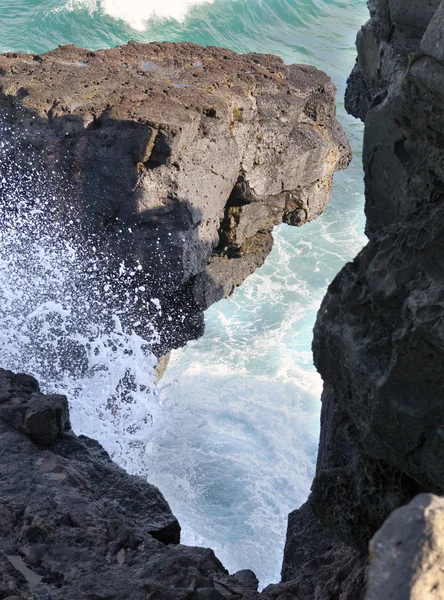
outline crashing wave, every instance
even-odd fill
[[[153,18],[165,18],[174,19],[180,22],[184,20],[188,12],[192,6],[203,4],[211,4],[213,0],[164,0],[160,3],[155,0],[71,0],[63,7],[70,10],[75,10],[81,8],[87,9],[91,14],[98,13],[105,14],[113,18],[126,22],[129,26],[138,31],[145,31],[147,21]]]
[[[82,231],[82,226],[74,216],[70,216],[69,200],[63,201],[67,211],[62,220],[59,213],[60,199],[67,184],[57,176],[42,172],[34,165],[24,164],[17,156],[17,149],[7,127],[1,127],[0,151],[0,354],[2,367],[33,374],[43,385],[45,392],[66,393],[69,399],[72,424],[76,432],[98,439],[116,461],[130,472],[141,474],[147,473],[145,447],[155,432],[162,428],[165,416],[158,402],[154,370],[156,359],[150,350],[150,344],[158,339],[157,332],[145,322],[142,336],[138,330],[144,318],[143,311],[139,320],[121,322],[140,301],[138,288],[131,283],[137,271],[138,286],[143,279],[140,265],[113,264]],[[156,299],[149,299],[145,302],[156,305]]]

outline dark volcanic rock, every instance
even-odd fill
[[[444,597],[444,499],[422,493],[416,497],[406,506],[394,511],[371,541],[370,546],[371,559],[368,577],[368,589],[365,600],[391,600],[395,598],[401,600],[438,600]]]
[[[258,597],[254,576],[246,571],[230,577],[210,549],[179,546],[180,527],[160,492],[141,478],[130,475],[115,465],[97,442],[83,436],[77,436],[67,428],[67,419],[54,439],[42,441],[40,423],[37,428],[39,441],[24,432],[22,424],[23,406],[51,413],[54,408],[54,397],[41,395],[33,378],[0,369],[0,387],[2,395],[0,414],[0,596],[3,600],[16,596],[21,600],[42,599],[78,600],[82,598],[89,600],[220,600],[227,598],[253,600]],[[64,416],[69,418],[64,404]]]
[[[375,0],[369,2],[371,19],[357,35],[358,61],[349,79],[346,100],[347,108],[365,121],[364,152],[367,228],[370,241],[351,264],[346,265],[330,286],[320,310],[314,332],[314,361],[324,381],[320,443],[317,470],[308,505],[319,521],[307,529],[301,526],[305,512],[290,515],[283,574],[294,574],[306,560],[300,546],[307,546],[314,535],[335,536],[361,554],[361,565],[366,559],[368,542],[392,511],[422,491],[444,494],[444,421],[443,384],[444,362],[443,297],[444,199],[444,64],[443,59],[444,3],[439,1]],[[383,581],[371,597],[415,597],[410,595],[382,593]],[[331,560],[346,560],[347,552],[339,542]],[[328,556],[319,542],[320,560]],[[345,591],[339,590],[337,598],[347,598]]]
[[[403,0],[373,0],[370,4],[371,18],[357,36],[358,62],[349,80],[346,96],[346,106],[351,113],[365,121],[363,160],[365,175],[367,230],[369,236],[376,234],[385,226],[412,217],[418,209],[429,203],[434,203],[444,192],[443,140],[444,134],[444,45],[442,33],[444,29],[444,9],[439,0],[414,2]]]
[[[35,442],[52,443],[58,435],[70,428],[68,413],[67,397],[59,395],[49,395],[43,396],[39,391],[38,383],[33,377],[23,374],[0,378],[0,419],[10,424],[16,429],[25,433]]]
[[[329,600],[333,598],[340,598],[344,600],[359,600],[363,597],[364,581],[366,559],[361,554],[339,541],[336,537],[329,533],[313,514],[310,506],[307,502],[301,508],[290,513],[282,574],[282,584],[270,586],[266,589],[265,597],[270,599]]]
[[[444,441],[441,433],[444,411],[441,395],[444,360],[444,340],[442,327],[443,273],[440,264],[444,234],[444,205],[442,201],[424,209],[418,218],[386,229],[384,235],[376,236],[351,264],[346,266],[330,287],[319,313],[315,331],[314,352],[317,366],[324,379],[331,385],[334,408],[342,417],[358,460],[355,468],[352,462],[342,465],[343,482],[338,489],[338,504],[343,498],[344,506],[356,506],[347,516],[349,532],[335,519],[334,528],[350,540],[362,545],[392,509],[411,498],[420,489],[444,494]],[[339,472],[334,467],[330,473],[319,471],[313,490],[317,502],[321,492],[326,499],[318,509],[331,516],[335,511],[334,505],[327,509],[325,482]],[[327,452],[335,457],[337,444],[331,444]],[[364,473],[368,483],[359,488]]]
[[[404,14],[399,8],[402,3],[389,2],[393,32],[385,39],[388,14],[382,3],[371,3],[372,18],[358,37],[359,66],[366,76],[362,86],[353,78],[349,84],[348,97],[371,87],[376,91],[365,119],[364,165],[366,172],[366,208],[371,241],[351,264],[347,265],[332,283],[318,315],[313,346],[316,365],[324,380],[328,405],[322,410],[333,416],[322,423],[320,456],[311,499],[313,510],[343,540],[364,549],[367,541],[391,511],[421,490],[444,494],[444,445],[440,427],[444,417],[441,395],[444,360],[444,341],[441,323],[443,272],[441,266],[444,232],[444,149],[442,142],[444,102],[435,89],[439,82],[438,72],[444,65],[421,53],[406,56],[407,51],[421,46],[438,49],[437,20],[442,24],[442,9],[437,11],[438,3],[429,2],[421,9],[410,4]],[[390,48],[378,56],[379,72],[371,62],[376,38],[381,49]],[[391,65],[394,71],[386,79],[380,74]],[[390,62],[393,52],[398,58]]]
[[[66,183],[60,208],[62,218],[68,202],[88,229],[99,235],[108,255],[114,253],[117,261],[139,260],[148,279],[147,297],[159,297],[163,310],[160,327],[164,336],[157,351],[159,355],[201,334],[203,309],[228,294],[262,263],[272,247],[271,228],[282,221],[298,226],[321,215],[330,196],[333,172],[346,167],[351,155],[347,140],[335,117],[335,89],[329,77],[312,67],[300,65],[287,66],[277,57],[255,54],[239,55],[225,49],[201,47],[190,43],[138,44],[132,41],[127,46],[93,52],[66,45],[41,56],[9,54],[0,56],[0,104],[3,120],[12,125],[10,140],[15,149],[9,159],[22,164],[37,160],[46,172],[62,172]]]

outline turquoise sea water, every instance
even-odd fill
[[[265,265],[229,298],[207,311],[205,337],[174,354],[167,375],[160,384],[159,405],[166,417],[147,445],[149,479],[162,489],[183,527],[183,542],[211,546],[230,571],[250,567],[258,574],[262,585],[278,580],[288,512],[306,500],[314,471],[319,425],[321,382],[313,367],[310,346],[315,316],[326,287],[344,263],[353,257],[365,242],[363,234],[363,190],[361,164],[362,125],[343,112],[343,91],[355,58],[354,37],[367,17],[365,0],[215,0],[211,3],[165,0],[160,3],[147,0],[0,0],[0,51],[23,51],[39,53],[63,43],[72,43],[93,49],[111,46],[129,41],[184,40],[227,47],[240,52],[258,51],[278,54],[287,62],[307,62],[328,72],[338,87],[338,115],[349,136],[355,156],[349,171],[337,175],[333,199],[323,217],[299,229],[282,226],[275,230],[275,246]],[[105,444],[106,430],[101,425],[97,434]]]

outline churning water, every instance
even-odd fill
[[[154,359],[149,350],[149,341],[137,336],[137,322],[129,334],[121,331],[119,315],[135,299],[125,295],[125,282],[139,265],[122,265],[115,277],[122,277],[122,295],[107,300],[107,282],[99,277],[93,241],[89,247],[77,242],[75,220],[70,233],[59,231],[50,208],[52,185],[32,170],[11,174],[1,181],[11,202],[20,204],[16,214],[2,207],[0,241],[0,290],[1,366],[33,372],[48,388],[69,394],[74,430],[95,437],[131,472],[148,473],[150,481],[161,488],[182,525],[184,543],[211,546],[230,571],[252,567],[263,584],[278,580],[288,512],[306,500],[314,470],[318,435],[321,382],[312,365],[311,340],[315,316],[326,287],[344,263],[353,257],[364,243],[361,158],[362,126],[344,113],[342,101],[346,78],[354,63],[354,36],[366,17],[365,0],[162,0],[0,0],[0,50],[42,52],[64,42],[95,49],[129,41],[184,40],[229,47],[240,52],[256,51],[277,53],[287,62],[308,62],[330,73],[338,88],[338,115],[350,138],[355,157],[349,170],[336,176],[333,200],[322,218],[297,230],[283,225],[275,230],[275,246],[264,267],[246,281],[234,295],[206,311],[206,336],[174,354],[166,376],[157,388],[152,384]],[[67,344],[75,359],[69,366],[58,360]]]

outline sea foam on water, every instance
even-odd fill
[[[338,87],[339,115],[357,156],[347,172],[335,176],[334,199],[323,217],[297,230],[282,226],[275,234],[275,248],[263,267],[237,290],[233,296],[206,311],[207,330],[204,337],[174,354],[157,392],[140,401],[141,413],[153,415],[154,425],[146,424],[148,458],[130,444],[131,435],[115,424],[116,417],[107,403],[125,372],[122,366],[113,383],[113,368],[106,367],[108,359],[117,360],[117,356],[107,344],[101,344],[97,356],[90,351],[90,361],[100,363],[90,377],[70,375],[71,389],[82,391],[78,398],[70,395],[75,430],[97,437],[124,465],[132,451],[135,466],[149,461],[149,481],[159,486],[182,525],[182,543],[211,546],[230,572],[247,566],[255,571],[263,585],[279,579],[287,515],[306,499],[315,469],[321,382],[313,367],[310,348],[316,312],[327,286],[344,263],[354,257],[365,242],[361,159],[362,125],[344,113],[341,98],[356,55],[354,36],[368,15],[363,0],[218,0],[208,3],[173,0],[41,0],[37,9],[31,0],[25,0],[26,11],[7,0],[0,0],[3,13],[12,15],[0,32],[3,50],[42,52],[65,42],[92,49],[126,43],[131,37],[146,43],[161,39],[224,46],[239,52],[267,52],[279,54],[287,63],[310,63],[330,73]],[[149,369],[138,369],[137,376],[152,377]],[[123,351],[119,359],[125,366],[127,357]],[[23,354],[19,352],[20,364],[27,364]],[[94,401],[107,410],[96,411]],[[116,338],[122,339],[116,320]],[[138,349],[141,342],[130,334]],[[120,411],[131,406],[121,402]],[[73,251],[78,256],[80,249],[74,244]]]

